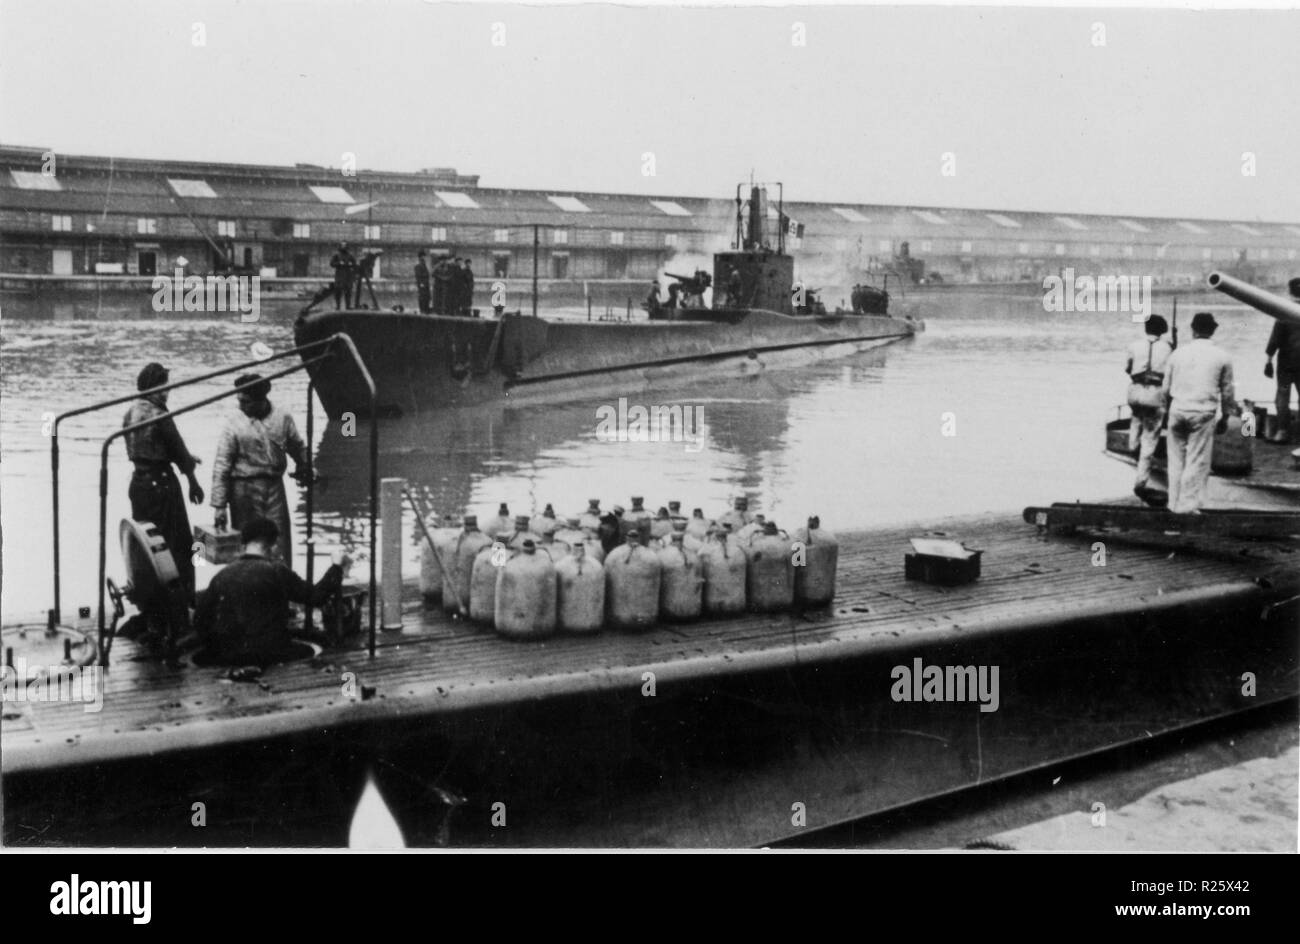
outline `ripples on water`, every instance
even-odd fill
[[[651,511],[673,499],[716,516],[738,493],[755,495],[757,508],[790,530],[814,513],[833,531],[994,510],[1015,512],[1030,503],[1123,496],[1131,485],[1131,470],[1102,456],[1102,424],[1124,398],[1123,348],[1141,332],[1126,314],[1045,314],[1036,298],[943,295],[926,298],[928,329],[922,336],[853,358],[737,380],[630,395],[630,403],[702,407],[708,436],[697,453],[680,443],[617,443],[597,440],[597,409],[611,398],[514,410],[488,409],[381,423],[381,475],[407,478],[427,507],[441,513],[491,515],[502,500],[522,514],[552,503],[558,514],[575,513],[597,496],[606,507],[643,494]],[[280,350],[293,343],[290,321],[278,318],[257,324],[210,320],[4,321],[0,328],[0,518],[4,536],[1,606],[8,615],[41,611],[51,604],[49,444],[42,423],[55,413],[132,391],[137,371],[150,360],[163,361],[176,379],[247,360],[254,341]],[[124,405],[61,425],[64,606],[95,601],[99,453],[103,438],[120,426]],[[347,438],[317,410],[315,449],[322,480],[315,496],[321,555],[339,545],[365,548],[367,501],[366,435]],[[1273,385],[1261,375],[1270,318],[1215,304],[1220,341],[1235,357],[1239,395],[1271,402]],[[213,450],[229,401],[178,420],[191,451],[203,458],[199,478],[208,489]],[[116,521],[129,513],[126,453],[115,443],[110,460],[109,539],[115,546]],[[275,383],[272,399],[293,410],[303,429],[306,377],[298,373]],[[229,387],[228,378],[172,394],[174,407]],[[288,480],[299,540],[303,531],[302,497]],[[409,510],[407,558],[413,569],[419,551]],[[191,506],[191,522],[211,522],[211,508]],[[1180,305],[1185,340],[1193,307]],[[956,435],[943,436],[945,413],[951,413]],[[115,548],[110,548],[110,574],[121,569]]]

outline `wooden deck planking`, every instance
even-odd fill
[[[408,588],[402,632],[380,632],[374,662],[360,649],[328,652],[317,661],[272,667],[258,684],[228,682],[216,668],[169,669],[156,663],[132,661],[133,645],[123,639],[115,645],[103,712],[86,714],[78,704],[28,703],[19,718],[3,721],[3,768],[15,772],[230,743],[369,720],[433,715],[598,690],[639,690],[642,671],[655,671],[658,686],[702,677],[833,660],[951,640],[1060,625],[1071,620],[1235,600],[1254,607],[1300,593],[1296,543],[1198,539],[1194,550],[1177,538],[1107,536],[1045,537],[1011,515],[934,523],[842,536],[839,593],[829,612],[807,615],[763,615],[656,628],[637,634],[606,632],[594,637],[560,637],[534,643],[508,641],[424,608],[413,585]],[[907,538],[938,529],[985,549],[982,580],[965,587],[943,588],[907,582],[901,574]],[[364,700],[344,696],[342,674],[355,672],[357,686],[375,687],[376,697]],[[1108,566],[1093,567],[1091,544],[1098,539],[1107,543]]]

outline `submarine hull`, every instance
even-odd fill
[[[690,377],[722,377],[840,357],[910,337],[924,326],[911,318],[847,314],[796,316],[760,309],[704,309],[681,312],[691,319],[620,322],[554,321],[511,313],[494,320],[366,310],[316,312],[298,320],[294,337],[300,346],[342,332],[350,336],[377,383],[377,412],[382,416],[408,415],[493,402],[528,404],[612,393],[623,394]],[[369,399],[354,366],[344,357],[334,357],[308,367],[321,401],[331,418],[369,414]]]

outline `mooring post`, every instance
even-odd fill
[[[386,631],[402,629],[402,523],[403,493],[406,483],[402,478],[386,478],[381,481],[380,493],[382,546],[381,565],[382,627]]]

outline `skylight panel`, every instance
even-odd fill
[[[309,185],[309,188],[321,202],[335,204],[350,204],[355,202],[351,195],[344,189],[340,187]]]

